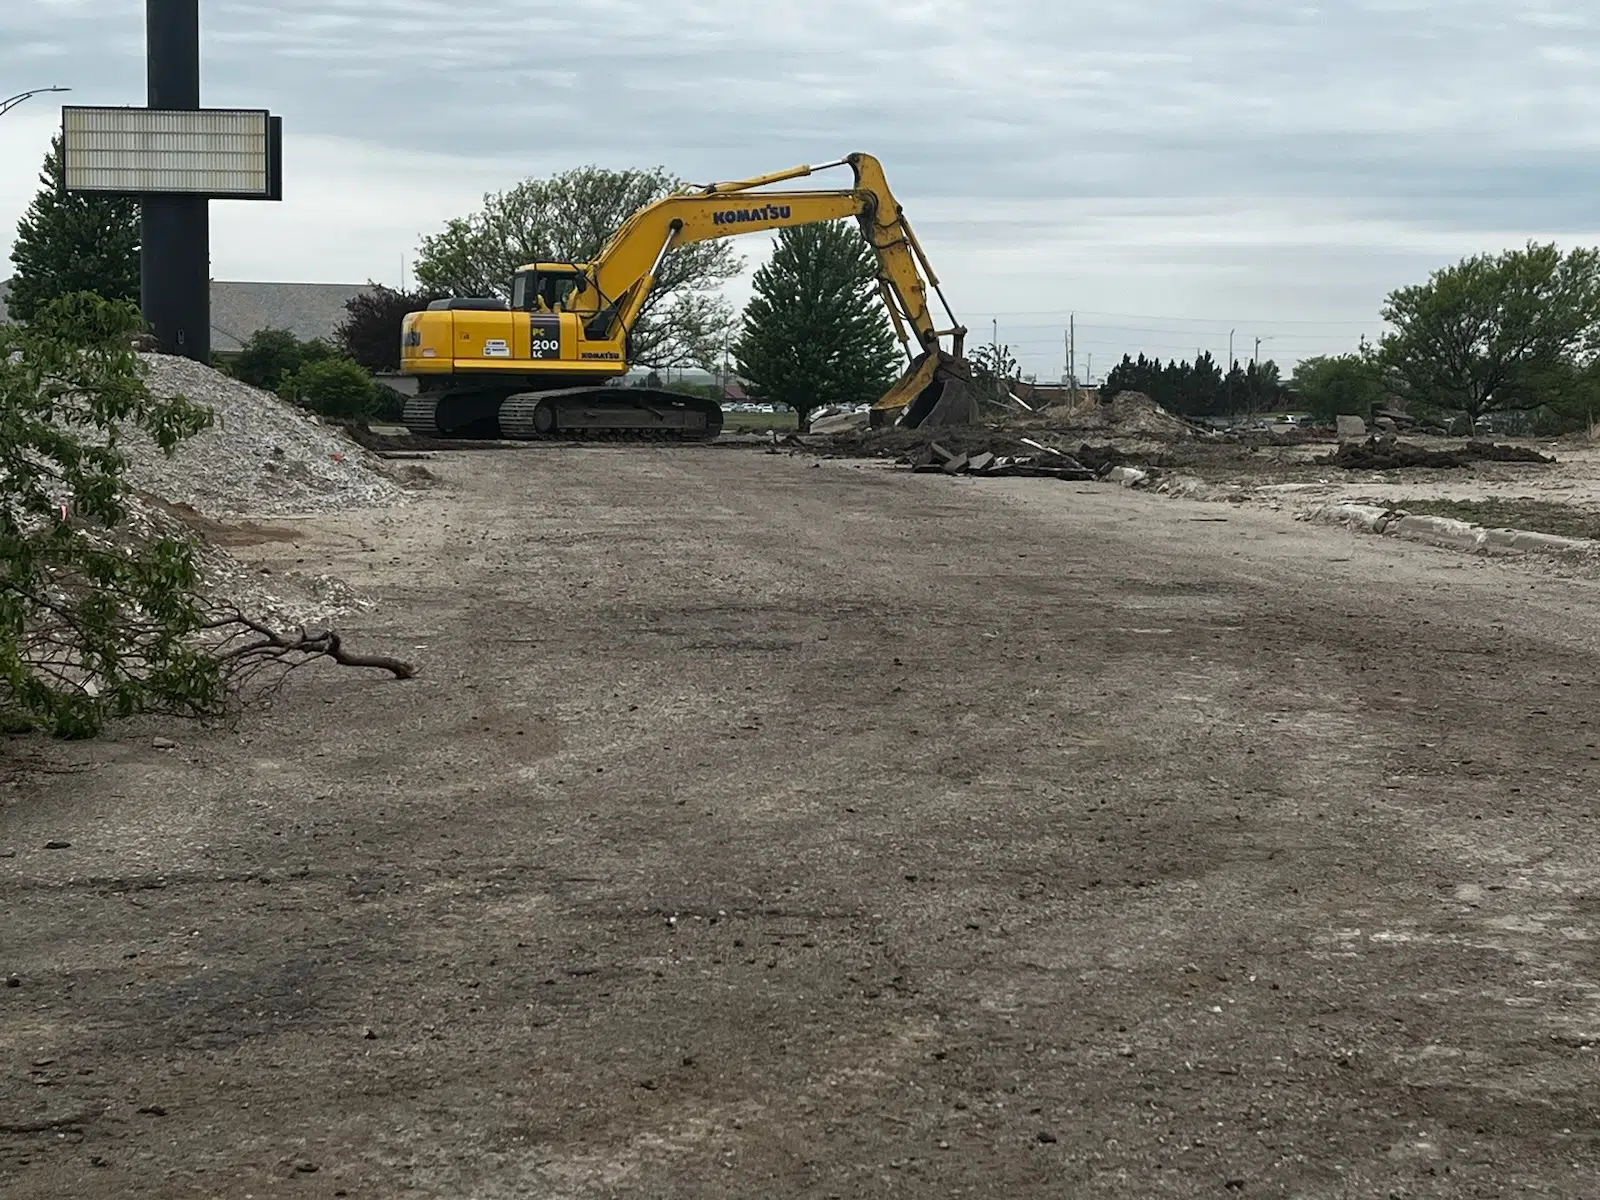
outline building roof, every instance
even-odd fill
[[[335,331],[345,318],[345,304],[350,299],[369,290],[369,285],[214,281],[211,285],[212,350],[225,353],[238,350],[253,333],[265,328],[286,329],[302,341],[318,338],[331,341]]]
[[[318,338],[331,341],[345,316],[345,304],[351,298],[369,290],[370,285],[223,281],[211,282],[212,351],[225,353],[238,350],[252,334],[264,328],[286,329],[302,340]],[[10,291],[9,281],[0,281],[0,323],[9,319],[5,303]]]

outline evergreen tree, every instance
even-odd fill
[[[841,220],[780,230],[773,258],[754,274],[754,296],[745,310],[743,331],[735,349],[739,372],[750,382],[752,396],[762,401],[786,404],[798,412],[801,430],[807,429],[809,412],[825,404],[869,403],[878,399],[896,374],[899,348],[877,292],[875,259],[856,227]]]
[[[19,224],[11,259],[16,268],[7,307],[14,318],[28,322],[52,299],[77,292],[92,292],[112,301],[140,301],[140,221],[137,201],[124,197],[64,192],[65,168],[61,136],[57,133],[40,177],[42,187]]]

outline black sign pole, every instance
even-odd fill
[[[163,353],[210,362],[209,200],[202,196],[148,194],[141,196],[141,307]],[[148,108],[192,111],[200,108],[199,0],[146,0]]]

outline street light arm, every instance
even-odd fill
[[[3,116],[13,108],[36,95],[72,91],[66,87],[53,86],[24,92],[0,101],[0,116]]]

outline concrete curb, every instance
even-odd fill
[[[1600,556],[1600,541],[1565,537],[1524,530],[1486,528],[1466,522],[1438,516],[1416,515],[1372,505],[1338,502],[1317,506],[1298,515],[1297,519],[1342,526],[1360,532],[1394,536],[1442,547],[1472,552],[1493,550],[1591,557]]]

